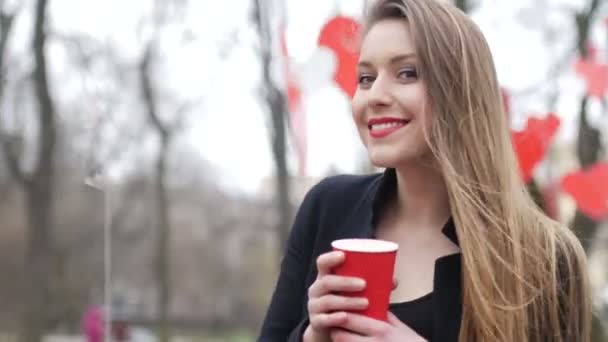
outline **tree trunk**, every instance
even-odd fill
[[[159,289],[159,297],[160,331],[160,342],[169,342],[170,334],[168,320],[168,315],[170,304],[170,242],[171,240],[169,216],[169,202],[167,192],[166,181],[167,161],[169,145],[169,138],[165,135],[161,135],[161,141],[157,159],[156,170],[156,201],[158,217],[158,239],[157,244],[158,254],[157,269]]]
[[[283,96],[275,87],[269,91],[275,95],[269,95],[268,101],[272,117],[274,131],[272,143],[276,174],[276,186],[277,190],[276,199],[276,204],[279,215],[278,224],[276,228],[277,237],[280,241],[279,245],[280,251],[285,251],[287,241],[289,233],[292,216],[292,207],[290,202],[289,173],[287,168],[286,147],[286,125],[284,113],[285,113],[285,104]]]
[[[28,238],[26,262],[26,284],[25,289],[26,297],[25,310],[22,324],[21,341],[26,342],[40,342],[45,332],[49,311],[49,303],[51,296],[48,284],[51,278],[50,263],[52,254],[50,230],[50,203],[44,187],[32,182],[27,187],[25,199],[28,217],[29,234]]]
[[[275,170],[276,184],[275,203],[279,218],[275,231],[280,255],[285,251],[293,213],[290,198],[289,172],[287,167],[286,116],[287,110],[286,97],[277,87],[274,83],[271,76],[272,58],[272,40],[267,8],[261,0],[254,0],[254,12],[253,19],[257,28],[260,41],[260,54],[262,66],[262,88],[264,92],[265,100],[271,121],[271,143]]]
[[[577,157],[582,168],[589,167],[599,160],[601,148],[601,136],[599,130],[589,125],[587,115],[587,108],[588,98],[586,95],[581,101],[579,111],[579,125],[577,143]],[[575,20],[577,27],[577,47],[580,57],[588,57],[588,38],[593,18],[599,7],[599,0],[591,0],[589,10],[576,14]],[[588,252],[599,223],[593,220],[579,210],[577,210],[573,221],[572,226],[576,231],[580,238],[584,248]]]
[[[588,122],[587,113],[587,106],[588,98],[586,95],[581,101],[579,109],[579,125],[577,141],[577,157],[582,168],[589,167],[598,161],[600,156],[600,152],[602,148],[600,131],[590,126]],[[577,26],[577,49],[581,57],[588,57],[588,38],[593,18],[599,8],[600,0],[591,0],[589,8],[587,10],[577,14],[575,18]],[[576,232],[586,252],[589,253],[593,238],[596,234],[598,223],[577,209],[572,225]],[[592,324],[592,342],[605,342],[607,337],[601,322],[594,312]]]
[[[46,329],[49,309],[48,305],[51,294],[49,290],[49,283],[52,279],[50,269],[53,258],[52,224],[51,219],[54,171],[54,155],[56,135],[55,120],[55,112],[49,91],[45,53],[46,39],[45,32],[47,0],[39,0],[36,5],[33,47],[35,58],[34,78],[35,82],[35,92],[38,104],[39,131],[38,142],[38,157],[32,176],[28,178],[22,177],[24,181],[25,196],[28,219],[28,228],[26,264],[26,289],[27,297],[22,325],[21,342],[40,342]]]
[[[586,168],[596,163],[599,159],[601,147],[601,138],[599,130],[590,126],[587,119],[587,105],[588,99],[586,97],[581,100],[579,116],[579,127],[577,143],[577,157],[582,168]],[[594,236],[599,223],[590,218],[579,210],[577,210],[572,225],[576,230],[582,244],[587,252],[591,246],[591,242]]]
[[[160,325],[159,330],[161,342],[168,342],[171,334],[168,320],[171,297],[170,256],[171,252],[170,243],[171,239],[170,212],[166,182],[167,164],[172,132],[161,120],[158,114],[152,83],[150,78],[153,47],[151,42],[146,51],[140,66],[140,77],[143,97],[148,117],[159,138],[159,147],[156,164],[155,195],[157,219],[157,254],[155,266],[158,284],[158,312]]]

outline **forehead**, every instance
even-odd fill
[[[390,58],[395,55],[412,54],[416,53],[408,22],[404,19],[383,19],[372,25],[368,32],[363,38],[361,46],[360,57],[361,60],[381,60],[385,58]]]

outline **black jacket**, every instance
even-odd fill
[[[282,261],[280,274],[258,341],[267,342],[301,341],[304,331],[308,324],[307,301],[307,290],[317,277],[316,260],[319,255],[331,250],[331,242],[336,239],[347,238],[373,238],[378,212],[396,190],[396,177],[393,169],[388,169],[385,173],[365,176],[339,176],[327,178],[311,189],[302,202],[290,235],[286,252]],[[454,254],[438,258],[435,264],[433,299],[433,340],[444,342],[458,341],[462,310],[461,271],[461,254]],[[457,239],[454,225],[451,220],[443,229],[444,234],[457,244]]]

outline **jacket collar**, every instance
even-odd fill
[[[377,223],[379,213],[386,204],[396,195],[397,187],[397,180],[395,168],[387,168],[370,186],[368,193],[369,208],[368,217],[368,221],[373,230]],[[459,243],[455,225],[452,218],[450,218],[443,228],[442,233],[455,244],[459,246]],[[372,234],[374,232],[371,231],[368,233]]]

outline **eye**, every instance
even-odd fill
[[[373,82],[375,78],[371,75],[367,74],[362,74],[358,76],[358,82],[360,86],[368,86]]]
[[[418,73],[415,67],[410,67],[399,70],[397,77],[402,80],[416,80],[418,77]]]

